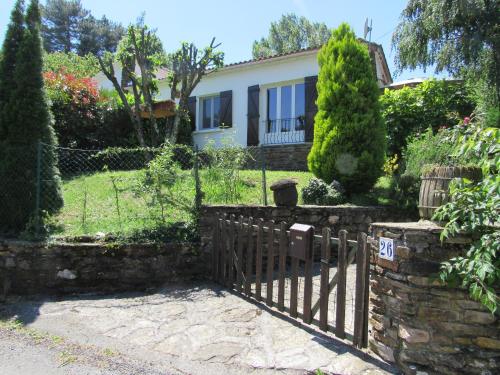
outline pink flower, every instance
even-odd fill
[[[465,117],[464,120],[464,125],[468,125],[470,122],[470,117]]]

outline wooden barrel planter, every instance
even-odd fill
[[[435,166],[422,174],[419,198],[419,212],[421,219],[427,220],[431,220],[436,210],[442,205],[448,202],[449,198],[449,185],[452,180],[458,178],[466,178],[473,181],[479,181],[482,177],[481,169],[476,167],[450,166]]]

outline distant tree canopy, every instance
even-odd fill
[[[458,1],[444,0],[410,0],[402,13],[402,19],[393,36],[393,44],[396,49],[396,65],[400,70],[408,68],[413,69],[418,67],[427,68],[435,65],[436,72],[447,71],[454,75],[460,75],[474,71],[479,75],[483,72],[488,72],[488,79],[491,85],[495,87],[497,99],[500,97],[500,6],[498,0],[462,0]]]
[[[300,49],[320,46],[328,42],[331,35],[330,29],[323,23],[312,22],[304,17],[299,17],[292,13],[283,15],[279,21],[271,23],[269,34],[266,38],[262,38],[260,41],[254,41],[252,54],[254,58],[268,57],[268,56],[290,52]]]
[[[97,54],[101,54],[106,51],[114,52],[120,40],[125,33],[125,29],[119,24],[113,23],[104,16],[100,19],[93,18],[89,10],[83,8],[80,0],[47,0],[46,5],[42,9],[43,21],[42,34],[45,50],[48,52],[73,52],[83,56],[89,53]]]

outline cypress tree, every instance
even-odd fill
[[[318,177],[329,183],[336,179],[344,186],[348,194],[366,192],[372,187],[380,175],[384,160],[386,145],[385,127],[380,114],[378,101],[379,91],[367,48],[358,41],[348,25],[343,23],[333,32],[329,41],[317,55],[320,68],[318,79],[318,112],[315,118],[315,128],[313,146],[308,157],[309,169]]]
[[[40,13],[38,0],[32,0],[28,8],[25,20],[26,24],[24,36],[17,52],[14,75],[16,84],[8,101],[5,106],[5,111],[9,113],[9,120],[6,124],[8,134],[2,142],[4,153],[0,169],[0,178],[4,181],[9,181],[10,187],[6,204],[9,210],[7,215],[1,215],[0,227],[5,225],[11,232],[18,232],[24,229],[35,213],[36,207],[37,157],[37,147],[39,140],[44,144],[41,161],[41,184],[40,209],[48,213],[53,213],[62,207],[62,196],[60,186],[60,179],[57,167],[57,152],[55,148],[57,144],[54,131],[52,127],[52,120],[44,88],[42,72],[43,65],[42,56],[42,47],[40,33]]]
[[[18,0],[15,5],[11,13],[11,17],[2,47],[2,58],[0,61],[0,140],[4,139],[7,135],[8,110],[6,109],[6,105],[10,97],[16,86],[15,78],[14,77],[18,51],[24,36],[24,30],[25,26],[24,19],[24,0]]]

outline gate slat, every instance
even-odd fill
[[[345,339],[345,319],[346,297],[346,286],[347,264],[347,231],[343,230],[339,230],[339,244],[338,259],[337,276],[338,274],[337,291],[336,316],[335,327],[336,327],[335,334],[338,338]]]
[[[241,293],[243,286],[243,253],[244,233],[243,216],[239,217],[238,227],[237,260],[236,273],[237,271],[236,278],[236,290]]]
[[[312,280],[313,268],[314,250],[313,243],[314,237],[310,235],[309,241],[306,245],[307,247],[306,252],[307,256],[305,261],[304,270],[304,291],[303,314],[303,321],[307,324],[311,324],[312,320],[312,311],[311,307],[312,303],[313,283]]]
[[[263,229],[264,221],[261,217],[258,221],[257,243],[256,252],[256,280],[255,293],[257,301],[261,301],[261,293],[262,271],[262,261],[263,257],[262,254],[264,230]]]
[[[355,306],[355,312],[354,331],[353,344],[358,347],[362,347],[362,341],[364,318],[364,305],[365,295],[364,288],[365,290],[366,264],[367,260],[366,251],[366,234],[360,233],[357,240],[358,242],[356,258],[356,283]]]
[[[226,243],[227,245],[226,236],[226,220],[225,215],[222,215],[220,222],[221,224],[220,250],[220,258],[219,279],[219,283],[224,285],[225,279],[226,257]]]
[[[320,329],[324,331],[328,331],[328,304],[330,291],[329,290],[329,275],[330,265],[329,265],[331,254],[331,232],[330,228],[323,228],[322,234],[321,263],[320,305]]]
[[[280,311],[284,311],[285,280],[286,265],[287,243],[286,222],[281,222],[280,226],[279,249],[279,278],[278,283],[279,281],[278,288],[278,308]]]
[[[295,257],[291,257],[291,275],[290,298],[290,314],[293,318],[297,318],[298,314],[297,310],[298,304],[298,277],[299,259]]]
[[[362,348],[367,348],[369,339],[368,338],[369,303],[370,281],[370,248],[367,240],[365,243],[365,277],[364,304],[364,308],[362,338]]]
[[[269,307],[273,307],[273,283],[274,261],[274,220],[269,223],[268,241],[267,250],[267,268],[266,272],[267,272],[266,280],[267,284],[266,303]]]
[[[234,249],[235,235],[235,216],[233,213],[230,217],[229,230],[229,235],[228,258],[228,269],[227,288],[232,289],[234,282],[234,267],[235,253]]]
[[[251,216],[248,221],[247,233],[248,237],[246,257],[245,262],[246,260],[245,287],[245,294],[251,297],[251,284],[253,265],[253,246],[254,248],[253,239],[253,219]]]
[[[219,234],[220,230],[219,229],[219,217],[217,216],[214,222],[214,228],[212,248],[212,278],[214,282],[218,281],[218,272],[219,252],[219,243],[220,245]]]

